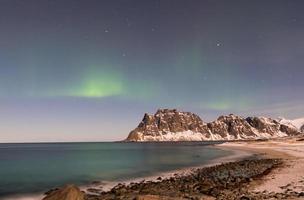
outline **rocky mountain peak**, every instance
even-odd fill
[[[216,121],[226,122],[224,123],[226,123],[235,121],[240,122],[244,120],[243,118],[234,114],[231,114],[227,115],[222,115],[218,117]]]
[[[155,115],[164,114],[169,114],[169,113],[173,114],[178,112],[177,109],[158,109],[156,113],[155,114]]]
[[[273,119],[264,117],[249,117],[245,119],[249,124],[260,132],[265,133],[267,133],[273,136],[274,135],[280,131],[280,123]]]
[[[232,139],[240,139],[247,138],[250,136],[254,135],[254,131],[248,122],[243,118],[239,116],[232,114],[230,114],[225,116],[221,116],[215,121],[207,124],[210,130],[213,134],[219,135],[223,138]]]
[[[152,122],[153,116],[154,115],[150,115],[147,113],[145,113],[142,121],[146,124],[148,124]]]
[[[131,132],[126,140],[155,140],[162,140],[165,138],[171,140],[172,133],[181,133],[189,131],[189,133],[200,133],[202,132],[208,134],[208,129],[206,124],[202,121],[200,117],[192,113],[188,112],[177,111],[176,109],[160,109],[153,115],[145,114],[143,119],[140,123],[137,128],[132,131]],[[188,138],[184,138],[185,140]],[[184,137],[183,135],[180,136]]]
[[[217,120],[206,124],[198,115],[190,112],[184,112],[173,109],[160,109],[153,115],[151,115],[146,113],[138,126],[132,131],[130,133],[127,139],[129,141],[188,141],[217,140],[232,140],[253,139],[264,138],[281,137],[295,135],[300,133],[297,128],[283,124],[276,120],[264,117],[251,117],[245,118],[232,114],[220,116]]]
[[[277,121],[281,124],[288,126],[289,128],[298,130],[302,132],[304,132],[304,118],[299,118],[291,120],[283,118],[284,117],[279,117]]]

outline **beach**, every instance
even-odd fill
[[[272,158],[281,158],[284,164],[279,168],[273,170],[270,174],[266,176],[261,178],[257,184],[253,187],[253,191],[260,192],[266,191],[270,193],[299,192],[299,193],[304,191],[304,141],[298,138],[292,138],[288,139],[279,139],[267,141],[253,142],[231,142],[218,145],[225,148],[234,149],[238,149],[247,150],[253,152],[258,153],[265,157]]]
[[[232,154],[221,158],[217,158],[199,166],[187,167],[160,173],[149,176],[121,181],[106,182],[98,181],[94,181],[90,184],[82,186],[67,185],[61,188],[55,188],[47,192],[44,198],[47,200],[50,195],[55,195],[55,200],[61,200],[60,196],[56,197],[59,191],[63,194],[68,194],[73,192],[74,197],[78,195],[84,194],[83,199],[88,200],[133,199],[151,200],[158,199],[168,200],[173,199],[205,199],[209,200],[214,199],[258,199],[304,199],[304,142],[297,138],[284,138],[262,141],[240,141],[228,142],[212,145],[217,149],[233,152]],[[39,200],[44,197],[40,195],[35,197],[24,197],[19,199]]]
[[[85,193],[85,200],[136,199],[148,200],[161,199],[218,199],[285,199],[304,199],[304,172],[303,167],[304,151],[304,142],[296,138],[286,138],[264,141],[248,141],[228,142],[214,146],[217,148],[236,152],[232,156],[217,160],[207,165],[195,167],[191,167],[140,179],[118,183],[114,186],[106,188],[99,187],[97,182],[95,186],[81,188]],[[63,191],[68,193],[70,190],[64,187],[48,193],[50,195],[56,195],[56,191]],[[68,186],[73,188],[75,186]]]

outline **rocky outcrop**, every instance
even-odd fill
[[[271,118],[261,117],[252,117],[244,118],[232,114],[225,116],[221,116],[216,120],[206,124],[198,115],[188,112],[182,112],[175,109],[159,109],[153,116],[146,113],[137,128],[130,132],[130,133],[126,140],[129,141],[186,141],[233,140],[260,139],[280,137],[297,135],[301,133],[295,127],[289,126]]]
[[[208,123],[208,127],[212,133],[219,136],[218,138],[221,138],[225,140],[246,139],[255,137],[255,133],[253,129],[248,122],[244,119],[238,116],[231,114],[227,116],[221,116],[216,120],[214,122]]]
[[[303,135],[301,134],[301,130],[300,132],[299,130],[292,127],[287,126],[283,124],[281,124],[280,129],[281,132],[285,133],[289,136]]]
[[[199,141],[202,137],[211,138],[207,124],[202,121],[199,116],[189,112],[180,112],[175,109],[171,110],[167,109],[159,109],[154,115],[150,115],[146,113],[143,118],[138,127],[131,131],[127,139],[129,141],[152,141],[175,140],[175,139],[182,140],[190,140],[195,136]]]
[[[280,125],[277,121],[270,118],[260,117],[250,117],[246,118],[246,120],[249,124],[257,130],[262,133],[266,133],[272,136],[279,132],[280,130]]]
[[[304,118],[297,118],[299,119],[290,120],[283,118],[279,117],[281,118],[278,118],[278,121],[279,123],[284,125],[292,129],[297,129],[299,131],[304,133]]]
[[[67,185],[62,188],[53,190],[47,193],[47,196],[42,199],[45,200],[84,200],[85,198],[85,194],[82,192],[81,192],[79,188],[73,185]]]

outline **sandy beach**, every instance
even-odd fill
[[[289,139],[284,138],[280,139],[265,141],[236,142],[227,142],[218,146],[225,148],[232,149],[244,150],[256,153],[268,158],[281,158],[283,161],[283,165],[279,168],[272,170],[268,175],[263,177],[259,180],[252,184],[252,190],[257,192],[261,192],[266,191],[270,193],[302,192],[304,191],[304,141],[299,141],[299,138],[293,138]],[[300,197],[299,199],[304,199],[304,197]]]

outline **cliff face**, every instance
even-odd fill
[[[199,137],[204,135],[206,136],[210,135],[209,130],[206,123],[201,120],[199,116],[189,112],[180,112],[176,110],[163,109],[157,111],[154,115],[150,115],[146,113],[137,128],[130,132],[127,140],[132,141],[155,141],[178,140],[192,140],[195,135]],[[191,138],[189,138],[186,132],[191,133]],[[202,134],[193,134],[195,133],[204,133]]]
[[[210,130],[213,134],[218,135],[221,139],[226,140],[245,139],[256,136],[255,135],[255,133],[253,129],[246,120],[238,116],[231,114],[227,116],[221,116],[216,120],[210,123],[208,123],[208,126]]]
[[[304,118],[300,118],[292,120],[285,119],[283,118],[279,118],[278,120],[280,124],[287,126],[283,128],[297,129],[299,131],[304,133]]]
[[[301,133],[296,128],[282,124],[274,119],[262,117],[252,117],[244,118],[231,114],[227,116],[221,116],[216,120],[206,124],[198,115],[188,112],[181,112],[174,109],[160,109],[153,115],[145,114],[138,127],[131,131],[126,140],[129,141],[186,141],[231,140],[256,139],[265,138],[270,138],[288,136],[296,135]]]

